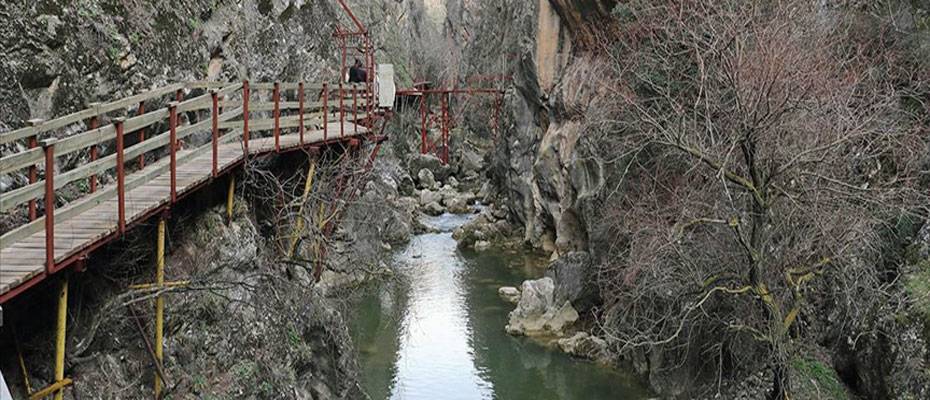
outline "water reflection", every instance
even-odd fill
[[[512,307],[497,296],[497,288],[502,285],[517,285],[524,279],[540,275],[538,259],[524,254],[459,252],[449,232],[467,219],[448,215],[428,220],[428,224],[445,232],[419,235],[397,256],[398,268],[405,276],[404,281],[387,284],[363,298],[354,317],[353,334],[360,352],[363,385],[373,399],[632,399],[645,398],[649,395],[627,375],[586,362],[570,358],[527,339],[511,337],[504,332],[507,316]]]

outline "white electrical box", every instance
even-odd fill
[[[394,79],[394,69],[392,64],[379,64],[377,68],[376,83],[376,87],[379,107],[384,108],[393,108],[396,93],[396,89]]]

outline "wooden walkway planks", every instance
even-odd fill
[[[69,219],[55,222],[55,262],[59,263],[117,232],[118,228],[118,197],[112,197]],[[45,234],[43,230],[15,243],[3,243],[0,252],[0,295],[8,292],[45,271]],[[126,224],[130,225],[170,202],[170,171],[166,168],[163,172],[137,187],[126,191],[125,202]],[[195,190],[198,185],[211,179],[212,165],[212,151],[209,143],[196,149],[185,149],[177,152],[178,163],[176,187],[179,195]],[[219,144],[217,158],[219,171],[240,161],[244,153],[240,141]],[[273,136],[249,139],[249,154],[273,152],[276,148]],[[292,150],[301,147],[298,133],[282,133],[279,137],[281,151]],[[152,169],[167,166],[168,156],[142,169],[126,176],[127,183],[138,176],[150,173]],[[307,130],[304,135],[305,146],[324,142],[323,130]],[[340,126],[338,122],[328,124],[326,137],[330,140],[340,140]],[[345,122],[345,138],[356,136],[355,125]],[[367,133],[366,128],[358,126],[358,135]],[[76,205],[87,199],[74,201]],[[185,156],[192,157],[184,162]]]

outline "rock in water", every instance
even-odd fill
[[[450,213],[459,214],[466,214],[472,211],[471,210],[466,199],[461,196],[455,196],[457,197],[452,197],[443,200],[443,204],[447,207]]]
[[[446,210],[437,202],[432,202],[428,204],[423,208],[424,213],[431,216],[438,216],[443,214]]]
[[[554,282],[549,276],[540,279],[524,281],[521,290],[522,294],[516,308],[509,315],[509,322],[505,330],[511,335],[553,335],[560,336],[564,334],[564,330],[576,321],[580,317],[569,301],[560,304],[554,303]]]
[[[491,245],[490,242],[481,240],[482,241],[479,241],[475,242],[474,247],[475,251],[481,252],[485,251],[490,248]]]
[[[559,339],[557,343],[559,347],[563,352],[580,357],[584,357],[603,362],[607,362],[607,344],[605,340],[591,335],[586,332],[579,332],[570,337]]]
[[[521,292],[518,288],[510,286],[499,287],[498,294],[506,301],[515,304],[519,302],[521,296]]]

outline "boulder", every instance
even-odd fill
[[[491,245],[490,242],[482,240],[478,240],[480,241],[476,241],[474,245],[474,249],[479,252],[481,252],[485,251],[489,249]]]
[[[400,194],[406,196],[410,196],[414,193],[415,187],[412,177],[408,174],[404,174],[404,175],[400,177],[400,180],[397,184],[397,189]]]
[[[504,208],[496,204],[493,204],[489,207],[489,211],[492,216],[496,219],[505,219],[507,216],[507,210]]]
[[[451,187],[455,189],[457,189],[459,185],[458,179],[457,181],[455,177],[450,177],[446,180],[446,184]]]
[[[587,358],[598,361],[604,362],[608,361],[607,347],[607,343],[604,339],[591,335],[586,332],[579,332],[570,337],[557,340],[558,347],[564,352],[575,356]]]
[[[450,213],[457,214],[466,214],[472,212],[468,204],[466,199],[462,197],[453,197],[448,199],[444,199],[443,203],[447,208]]]
[[[425,189],[420,192],[419,197],[419,204],[424,207],[430,203],[441,203],[443,199],[442,195],[440,193],[434,192],[428,189]]]
[[[562,336],[566,328],[572,325],[579,317],[578,313],[569,302],[558,304],[554,302],[554,281],[548,277],[535,280],[528,280],[523,283],[521,289],[521,296],[516,308],[509,315],[509,322],[505,328],[510,335],[549,335]]]
[[[429,169],[420,169],[417,173],[419,187],[426,189],[432,189],[436,187],[437,183],[433,174]]]
[[[486,210],[467,223],[456,229],[453,233],[453,238],[458,241],[459,245],[464,248],[471,247],[476,241],[483,240],[493,241],[506,239],[512,237],[514,229],[511,224],[505,220],[495,220]]]
[[[499,296],[509,303],[516,304],[520,301],[521,293],[518,288],[510,286],[505,286],[499,288],[498,292]]]
[[[468,148],[460,148],[458,156],[459,162],[459,173],[463,176],[471,174],[476,174],[484,168],[484,161],[483,156]]]
[[[585,311],[598,304],[598,290],[593,274],[592,257],[586,252],[571,252],[563,255],[549,265],[545,275],[553,279],[556,284],[554,296],[554,302],[559,303],[569,301],[580,311]]]
[[[490,204],[491,194],[492,193],[491,186],[489,182],[484,182],[481,186],[477,193],[476,192],[476,197],[486,204]]]
[[[438,202],[431,202],[423,207],[423,212],[429,215],[434,216],[438,216],[442,214],[446,211],[445,208],[441,206]]]
[[[418,175],[421,170],[425,169],[431,172],[436,180],[443,181],[451,175],[451,168],[447,165],[443,165],[440,159],[431,154],[419,154],[410,158],[408,162],[408,170],[412,173],[416,172]]]

